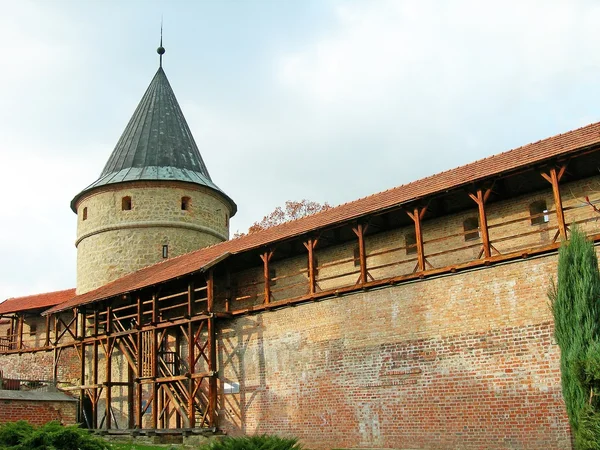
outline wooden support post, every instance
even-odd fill
[[[159,390],[159,385],[156,380],[158,376],[158,333],[155,327],[152,331],[152,345],[151,368],[152,378],[153,376],[152,389],[153,393],[152,396],[153,400],[152,411],[152,423],[151,428],[156,429],[158,425],[158,412],[159,404],[158,400]],[[153,304],[155,304],[156,296],[153,296]]]
[[[137,410],[136,419],[136,425],[137,429],[142,429],[143,424],[142,405],[142,395],[143,397],[142,384],[140,379],[143,375],[143,347],[141,326],[141,322],[138,320],[138,329],[136,337],[137,351],[137,373],[138,379],[136,385],[136,412]],[[141,305],[141,301],[138,296],[138,309]]]
[[[105,334],[109,336],[112,332],[113,328],[112,323],[113,325],[113,319],[112,306],[108,305],[106,311],[107,311],[106,318],[106,330]]]
[[[425,258],[424,249],[423,238],[422,234],[421,221],[426,212],[427,207],[420,209],[416,206],[411,214],[408,210],[407,213],[414,222],[415,228],[416,243],[418,260],[418,271],[425,271]]]
[[[216,339],[215,320],[213,316],[208,319],[208,344],[209,348],[208,359],[208,369],[211,374],[208,380],[209,382],[209,411],[208,415],[210,427],[215,428],[218,426],[217,421],[217,369],[216,363],[217,359],[216,348]]]
[[[209,269],[206,280],[207,286],[207,309],[209,313],[212,313],[214,309],[214,278],[213,269]]]
[[[107,430],[111,429],[112,415],[111,405],[112,403],[112,343],[114,338],[107,337],[106,344],[106,378],[105,386],[106,402],[106,419],[105,424]],[[108,323],[107,326],[108,329]]]
[[[364,234],[366,231],[367,227],[362,225],[363,224],[358,224],[356,228],[353,228],[353,232],[355,233],[358,238],[359,256],[360,270],[360,274],[359,283],[363,284],[367,282],[367,266],[365,246],[364,239]]]
[[[54,340],[54,345],[57,345],[58,343],[58,339],[59,331],[58,326],[59,322],[57,313],[53,315],[54,321],[53,319],[54,325],[54,337],[53,342]]]
[[[98,350],[99,345],[98,340],[99,331],[98,326],[99,316],[97,306],[94,310],[94,317],[93,332],[94,340],[92,350],[92,383],[94,386],[93,390],[94,394],[92,409],[92,425],[93,429],[98,429],[98,398],[99,394],[97,386],[98,382],[99,357]]]
[[[193,316],[194,308],[194,284],[191,280],[188,284],[187,305],[187,318],[191,318]]]
[[[80,346],[81,361],[80,362],[80,385],[82,386],[86,384],[85,380],[86,366],[86,357],[85,352],[86,346],[83,341]],[[85,389],[81,388],[80,391],[80,401],[79,405],[80,409],[79,421],[84,422],[85,412],[84,414],[84,409]]]
[[[157,295],[155,292],[152,296],[152,325],[154,325],[159,322],[158,321],[158,302]]]
[[[46,316],[46,327],[45,338],[45,342],[44,346],[47,347],[51,346],[50,345],[50,333],[51,317],[52,315],[50,314]]]
[[[545,173],[541,174],[547,181],[551,183],[552,187],[559,231],[561,239],[567,239],[567,229],[565,221],[561,195],[560,191],[559,182],[563,175],[566,169],[566,166],[562,166],[557,174],[556,168],[550,169],[549,175]]]
[[[195,384],[196,382],[193,376],[195,372],[195,354],[196,342],[193,330],[193,322],[188,322],[188,359],[189,375],[190,377],[188,381],[188,419],[190,428],[195,428]]]
[[[314,249],[319,239],[309,239],[308,241],[303,243],[308,251],[308,267],[309,289],[309,294],[311,295],[315,293],[316,289],[316,278],[315,273],[316,273],[314,253]]]
[[[18,317],[18,334],[17,338],[18,338],[17,346],[18,350],[22,350],[23,346],[23,333],[24,317],[22,312]]]
[[[132,368],[130,364],[127,364],[127,390],[128,412],[128,428],[132,430],[135,426],[136,420],[135,415],[134,392],[134,373]]]
[[[233,291],[231,281],[231,274],[229,268],[226,268],[226,283],[225,304],[225,312],[229,313],[231,310],[231,302],[233,295]]]
[[[491,257],[491,246],[489,236],[489,232],[487,222],[487,218],[485,208],[485,204],[491,192],[491,189],[487,189],[485,193],[480,189],[477,191],[476,195],[469,193],[470,198],[477,203],[478,207],[479,217],[479,227],[481,234],[483,249],[483,254],[485,258]]]
[[[274,253],[273,251],[269,251],[260,255],[261,260],[262,259],[264,267],[263,275],[264,279],[264,304],[269,304],[271,299],[270,280],[269,262],[271,259]]]

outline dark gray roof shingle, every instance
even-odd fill
[[[160,67],[151,82],[124,131],[98,179],[74,197],[70,206],[76,213],[76,203],[83,194],[97,187],[123,182],[143,180],[183,181],[205,186],[220,193],[231,203],[234,215],[237,209],[234,202],[213,183],[187,123],[163,69]]]

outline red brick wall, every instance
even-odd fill
[[[77,402],[30,401],[0,399],[0,423],[13,422],[20,420],[25,420],[35,425],[42,425],[50,421],[57,421],[65,425],[72,425],[76,423],[76,418]]]
[[[515,449],[570,449],[570,439],[566,415],[560,389],[559,348],[552,341],[552,320],[546,295],[549,280],[556,269],[556,254],[424,281],[385,288],[239,318],[222,325],[219,336],[220,380],[240,383],[241,394],[222,395],[220,401],[220,425],[231,434],[275,433],[298,436],[308,448]]]

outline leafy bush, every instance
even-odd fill
[[[36,428],[27,422],[23,421],[12,423],[8,423],[0,425],[0,449],[13,450],[103,450],[109,449],[107,444],[102,440],[89,434],[87,431],[74,426],[65,427],[55,422],[51,422],[41,427]]]
[[[0,424],[0,448],[5,447],[11,447],[19,444],[34,432],[34,427],[27,422],[21,420],[21,421],[10,423]]]
[[[227,437],[222,440],[213,442],[202,448],[205,450],[301,450],[302,446],[298,442],[297,438],[283,438],[276,436],[260,435],[262,436],[238,437]]]

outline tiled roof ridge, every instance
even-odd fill
[[[310,218],[314,218],[320,215],[330,213],[334,210],[361,202],[367,199],[382,195],[389,192],[402,190],[418,183],[422,183],[428,180],[437,178],[442,175],[447,173],[459,171],[467,167],[479,164],[484,161],[496,158],[547,141],[550,141],[559,137],[576,132],[595,125],[600,125],[600,122],[594,122],[564,133],[561,133],[507,150],[489,155],[471,162],[434,173],[430,175],[407,182],[396,186],[342,203],[327,209],[319,211],[309,215],[295,219],[288,220],[279,224],[251,233],[246,233],[229,241],[234,241],[245,238],[250,235],[255,235],[280,228],[293,223],[299,223]],[[223,243],[212,244],[219,245]]]
[[[338,205],[332,208],[234,239],[214,244],[143,268],[87,293],[79,295],[54,308],[49,312],[54,312],[100,300],[124,293],[137,290],[198,271],[225,253],[239,253],[304,234],[308,232],[350,220],[446,190],[451,189],[489,177],[541,162],[591,146],[600,144],[600,121],[509,150],[499,153],[398,186]],[[506,160],[511,153],[515,153],[515,158]],[[563,137],[569,141],[565,142],[555,142]],[[495,165],[484,162],[497,160]]]
[[[59,294],[68,292],[69,291],[75,290],[75,288],[70,288],[66,289],[63,289],[55,291],[43,292],[44,293],[33,294],[22,296],[13,297],[9,297],[5,299],[1,302],[0,303],[3,303],[4,301],[23,300],[34,297],[46,296]]]

